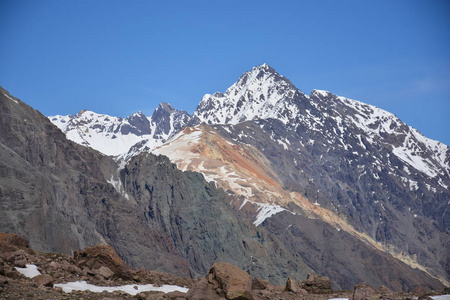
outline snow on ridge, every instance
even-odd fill
[[[4,93],[5,96],[17,104],[18,104],[18,101],[14,99],[10,96],[8,94]]]
[[[394,147],[392,151],[397,157],[417,170],[424,173],[430,177],[435,177],[439,174],[450,175],[450,166],[445,162],[446,158],[448,147],[440,142],[428,138],[424,136],[414,128],[407,125],[392,113],[372,105],[356,100],[346,98],[340,96],[336,96],[343,104],[352,108],[357,112],[354,114],[350,114],[344,117],[366,133],[366,138],[370,141],[375,142],[374,139],[380,137],[383,142],[383,134],[398,136],[399,139],[403,139],[403,145]],[[431,159],[426,158],[426,154],[430,154]],[[441,184],[442,187],[447,187]],[[319,91],[324,93],[326,91]]]

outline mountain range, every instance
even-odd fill
[[[25,235],[36,249],[68,252],[100,242],[108,242],[131,265],[166,271],[185,276],[200,277],[217,261],[232,262],[250,273],[277,283],[285,281],[288,275],[302,280],[310,272],[328,276],[336,288],[347,288],[362,280],[374,286],[385,285],[395,290],[407,290],[419,285],[438,288],[448,284],[450,276],[449,251],[450,148],[442,143],[429,139],[388,112],[368,104],[338,96],[326,91],[314,90],[308,96],[265,63],[245,73],[225,93],[205,94],[192,116],[163,102],[149,118],[139,112],[124,119],[84,110],[73,116],[52,116],[47,119],[2,89],[0,96],[2,103],[2,182],[1,187],[2,207],[1,230]]]

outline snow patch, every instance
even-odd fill
[[[178,286],[174,285],[163,285],[159,287],[152,285],[154,284],[138,285],[127,285],[110,287],[106,286],[98,286],[90,284],[85,281],[78,281],[74,282],[69,282],[65,284],[54,284],[54,286],[62,288],[64,292],[69,293],[75,290],[78,291],[84,291],[88,290],[100,293],[104,291],[109,292],[120,291],[125,292],[131,295],[135,295],[141,292],[150,291],[158,291],[162,292],[167,293],[175,291],[179,291],[184,293],[188,293],[188,288]]]
[[[267,204],[258,203],[254,203],[259,206],[257,212],[258,210],[258,214],[255,221],[253,223],[256,227],[263,223],[266,219],[278,213],[287,210],[280,206]]]
[[[36,265],[30,264],[26,264],[26,266],[25,268],[15,267],[16,270],[23,275],[29,278],[32,278],[41,274],[38,270]]]
[[[14,99],[8,95],[4,93],[5,96],[17,104],[18,104],[18,101]]]

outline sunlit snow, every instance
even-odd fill
[[[32,278],[41,274],[38,270],[36,265],[30,264],[26,264],[26,266],[25,268],[15,267],[16,270],[20,273],[29,278]]]
[[[18,104],[18,101],[14,99],[8,95],[4,93],[5,96],[17,104]]]
[[[69,282],[65,284],[56,284],[53,286],[62,288],[64,292],[69,293],[75,290],[80,291],[84,291],[88,290],[94,292],[99,292],[108,291],[106,292],[122,291],[132,295],[135,295],[141,292],[150,291],[158,291],[162,292],[167,293],[175,291],[179,291],[187,294],[188,288],[178,286],[174,285],[170,285],[154,286],[153,284],[139,285],[127,285],[110,287],[106,286],[98,286],[90,284],[85,281],[77,281],[75,282]]]

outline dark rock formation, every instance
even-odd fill
[[[406,265],[385,252],[378,250],[346,232],[333,227],[317,219],[311,219],[299,214],[295,215],[287,212],[282,212],[267,219],[263,225],[268,231],[279,237],[286,247],[304,259],[312,268],[316,274],[321,274],[330,278],[335,289],[349,289],[362,281],[367,282],[374,286],[384,285],[395,291],[408,291],[417,286],[421,286],[433,289],[441,289],[445,286],[436,279],[419,270]]]
[[[299,280],[305,279],[309,269],[298,256],[292,256],[277,239],[241,219],[231,208],[224,192],[215,188],[213,183],[206,183],[199,173],[181,171],[165,157],[142,153],[131,160],[121,173],[124,189],[136,211],[134,214],[147,230],[152,230],[153,234],[162,237],[144,250],[141,244],[138,248],[129,246],[137,244],[132,239],[132,235],[127,236],[125,241],[115,240],[114,233],[110,238],[119,253],[132,253],[130,263],[134,266],[147,266],[157,270],[183,275],[182,269],[173,268],[169,269],[170,263],[177,260],[185,263],[192,277],[199,277],[206,273],[211,265],[218,261],[233,263],[251,274],[278,284],[285,281],[289,272]],[[123,216],[116,219],[116,226],[121,226]],[[145,261],[142,257],[143,252],[147,253]],[[140,228],[133,228],[134,232]]]

